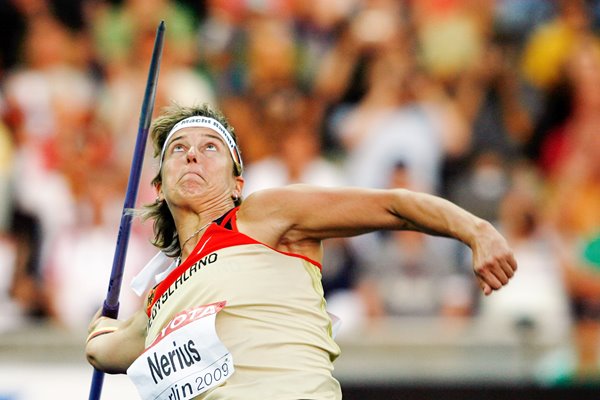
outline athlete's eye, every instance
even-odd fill
[[[206,146],[206,150],[213,151],[217,151],[218,149],[216,145],[212,143],[208,143]]]
[[[185,147],[181,144],[175,144],[172,149],[172,152],[183,152],[185,151]]]

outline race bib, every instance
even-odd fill
[[[212,388],[222,384],[233,374],[234,370],[231,354],[217,336],[215,328],[216,315],[225,305],[225,301],[197,307],[178,313],[161,331],[155,340],[129,368],[127,374],[135,385],[142,399],[149,400],[190,399]]]

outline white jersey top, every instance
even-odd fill
[[[321,276],[320,264],[300,255],[280,252],[237,231],[235,220],[237,207],[208,227],[190,256],[149,293],[147,307],[149,319],[146,347],[149,347],[178,313],[214,303],[225,304],[216,315],[215,325],[218,338],[230,353],[235,371],[225,382],[195,397],[208,400],[241,399],[297,400],[302,399],[341,399],[341,391],[338,381],[332,377],[333,362],[340,352],[332,337],[332,322],[326,311]]]

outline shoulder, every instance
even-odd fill
[[[238,212],[238,221],[251,222],[263,221],[267,217],[276,219],[285,217],[290,214],[295,208],[299,207],[305,202],[309,195],[315,195],[321,191],[321,188],[313,186],[301,184],[294,184],[285,186],[266,189],[254,192],[244,199]]]
[[[317,186],[301,184],[284,186],[257,191],[248,196],[242,203],[237,213],[236,222],[239,231],[256,239],[271,245],[281,242],[295,228],[302,224],[303,219],[309,215],[311,209],[315,208],[324,194],[328,190]]]

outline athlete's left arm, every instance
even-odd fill
[[[452,237],[468,245],[473,250],[473,268],[485,295],[506,285],[518,266],[506,241],[489,222],[479,218],[445,199],[432,195],[401,189],[382,190],[358,188],[321,188],[305,185],[295,185],[255,193],[246,199],[240,210],[240,217],[251,225],[263,219],[268,219],[266,235],[280,235],[280,241],[291,243],[300,243],[312,240],[317,241],[333,237],[352,236],[377,230],[413,230],[435,235]]]

